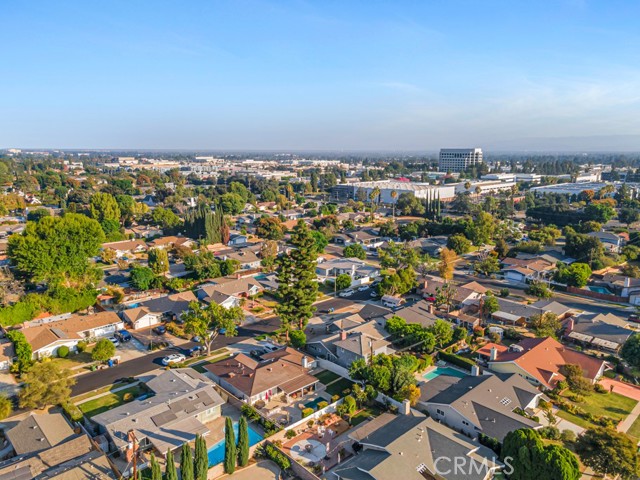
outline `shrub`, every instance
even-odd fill
[[[318,410],[321,410],[327,407],[328,406],[328,402],[324,401],[322,401],[317,404]]]
[[[507,288],[502,288],[501,290],[500,288],[499,295],[500,297],[505,298],[509,296],[510,292],[511,291]]]
[[[133,394],[129,392],[128,392],[123,395],[123,401],[125,402],[129,402],[133,400],[134,398]]]
[[[472,360],[468,359],[464,357],[459,356],[455,354],[446,353],[442,351],[438,353],[440,359],[448,362],[467,370],[471,370],[477,363]]]
[[[302,411],[302,418],[305,418],[313,414],[314,413],[314,409],[312,408],[304,408]]]
[[[63,410],[68,417],[71,421],[77,422],[81,421],[83,417],[83,413],[77,406],[70,402],[65,402],[61,405]]]
[[[605,387],[598,383],[597,382],[594,386],[595,393],[596,392],[602,394],[607,394],[608,392],[608,391]]]
[[[500,455],[502,446],[500,442],[495,438],[488,436],[484,434],[480,433],[478,439],[479,443],[489,448],[494,451],[498,455]]]
[[[82,353],[86,351],[87,349],[87,344],[85,341],[81,341],[77,343],[76,348],[78,353]]]
[[[554,426],[545,426],[538,430],[539,433],[541,437],[547,439],[552,440],[556,440],[560,439],[560,433],[559,429]]]
[[[57,351],[57,354],[59,358],[67,358],[69,354],[69,349],[67,346],[63,345],[64,346],[59,347]]]
[[[285,432],[285,436],[287,439],[291,439],[295,437],[297,434],[295,430],[291,429]]]
[[[560,439],[564,442],[566,443],[570,443],[575,442],[576,438],[577,438],[575,432],[571,430],[563,430],[560,435]]]
[[[334,403],[340,399],[340,396],[336,394],[331,397],[331,403]]]
[[[264,450],[265,456],[273,461],[283,470],[288,470],[291,466],[289,459],[273,445],[266,443]]]

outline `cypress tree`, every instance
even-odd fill
[[[248,426],[247,421],[245,416],[241,416],[239,423],[239,438],[237,447],[238,453],[238,464],[241,468],[248,464],[249,456],[249,439]]]
[[[188,442],[185,442],[182,447],[180,472],[181,474],[181,480],[194,480],[194,464],[192,455],[191,448]]]
[[[195,480],[206,480],[208,471],[208,456],[205,438],[198,434],[195,441],[195,467],[194,472]]]
[[[165,480],[178,480],[178,477],[174,457],[172,450],[168,449],[166,457],[165,476]]]
[[[152,453],[150,458],[151,476],[151,480],[162,480],[162,474],[160,466],[156,459],[155,455]]]
[[[224,471],[229,474],[234,473],[236,465],[236,446],[235,437],[232,420],[230,417],[226,417],[225,430],[225,446],[224,467]]]

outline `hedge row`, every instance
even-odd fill
[[[471,371],[472,367],[477,365],[474,361],[458,355],[444,352],[440,351],[438,354],[439,359],[460,367],[465,369]]]

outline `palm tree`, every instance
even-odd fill
[[[377,206],[377,200],[381,192],[380,188],[376,186],[372,191],[369,196],[369,197],[371,204],[371,222],[375,221],[374,220],[375,211]]]
[[[392,199],[392,217],[394,221],[395,219],[395,211],[396,201],[395,201],[397,197],[397,191],[393,190],[392,190],[390,194],[390,195]]]

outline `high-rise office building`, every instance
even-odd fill
[[[469,149],[441,149],[439,156],[439,171],[444,172],[461,172],[467,169],[468,167],[476,165],[483,162],[483,154],[481,148],[473,148]]]

